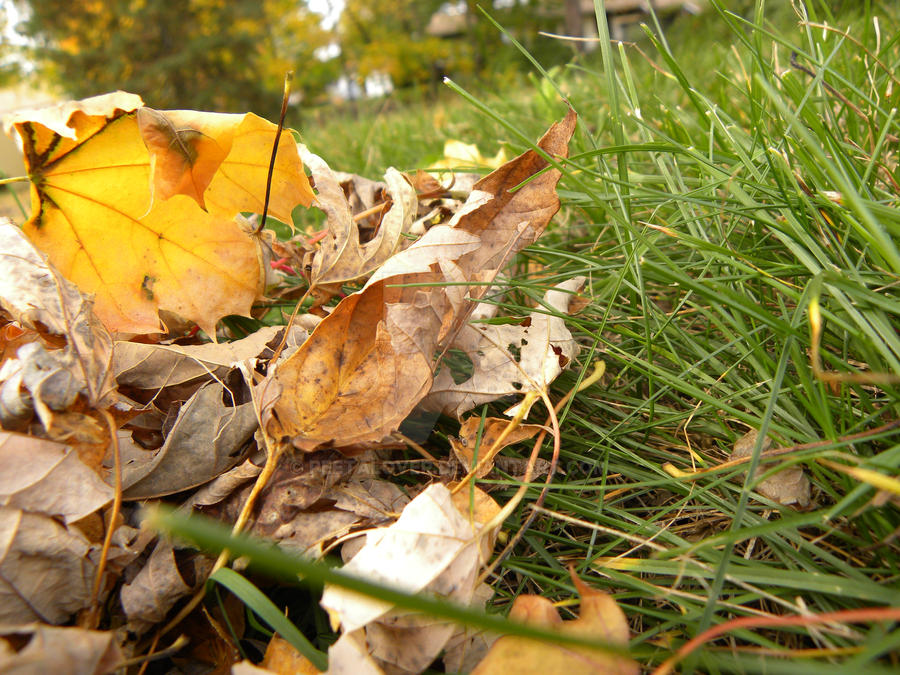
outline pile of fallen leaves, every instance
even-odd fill
[[[514,504],[499,504],[468,481],[487,472],[503,446],[545,432],[546,426],[520,424],[551,382],[577,355],[578,346],[561,319],[584,282],[576,278],[550,290],[543,301],[554,313],[538,310],[517,322],[492,322],[503,290],[502,273],[516,254],[539,237],[559,207],[556,185],[576,120],[571,112],[527,152],[474,183],[463,176],[451,187],[432,175],[388,171],[381,182],[340,174],[271,123],[255,116],[151,110],[136,96],[120,92],[16,116],[6,122],[23,143],[31,186],[32,216],[25,224],[0,223],[0,624],[0,666],[55,672],[105,673],[143,661],[184,632],[190,643],[169,655],[181,668],[228,672],[236,662],[244,623],[241,607],[194,608],[212,569],[224,565],[141,526],[141,506],[160,500],[215,517],[310,557],[340,551],[348,570],[408,591],[425,591],[464,605],[483,607],[492,594],[483,579],[494,555],[495,534]],[[525,672],[525,666],[588,672],[607,667],[633,672],[632,665],[589,650],[559,649],[485,635],[327,587],[321,601],[341,635],[328,654],[333,672],[421,672],[441,656],[448,671]],[[378,471],[379,462],[416,443],[398,430],[412,414],[443,413],[461,418],[472,407],[507,396],[523,397],[505,419],[465,419],[454,442],[461,480],[401,487]],[[582,617],[561,629],[621,643],[629,638],[622,614],[606,597],[581,584]],[[289,225],[298,205],[324,211],[325,230],[280,241],[265,226],[265,214]],[[522,597],[512,613],[553,627],[562,623],[546,600]],[[227,315],[265,318],[265,327],[238,340],[220,326]],[[448,355],[469,360],[463,377],[447,364]],[[294,315],[275,309],[274,300],[298,306]],[[525,483],[535,474],[535,457],[522,470]]]

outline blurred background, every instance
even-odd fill
[[[309,107],[375,97],[410,88],[437,88],[445,75],[461,81],[497,81],[528,65],[478,7],[480,5],[546,67],[594,50],[597,31],[593,0],[497,0],[477,3],[473,0],[170,0],[1,0],[0,19],[4,37],[0,60],[2,85],[23,83],[75,99],[118,88],[140,94],[151,107],[243,112],[249,109],[270,117],[280,108],[283,75],[288,70],[295,70],[294,103]],[[662,20],[680,13],[699,14],[708,0],[606,0],[613,38],[635,39],[651,5]],[[561,40],[541,32],[589,40]]]
[[[402,132],[409,158],[373,158],[364,141],[346,157],[330,157],[347,171],[380,170],[388,163],[419,162],[443,143],[439,137],[473,133],[468,123],[455,129],[449,121],[459,97],[441,84],[446,76],[478,95],[517,99],[541,93],[527,79],[536,69],[512,42],[516,41],[544,68],[564,67],[601,71],[594,0],[125,0],[0,0],[0,117],[13,111],[120,89],[141,95],[146,104],[154,108],[256,113],[270,119],[278,119],[285,71],[295,71],[288,124],[298,130],[326,133],[333,143],[316,151],[350,146],[334,142],[333,125],[357,122],[363,130],[347,128],[349,134],[372,135],[370,119],[386,120],[393,111],[425,110],[431,127],[413,139],[407,127]],[[648,41],[641,24],[670,36],[674,46],[698,61],[716,54],[718,14],[710,6],[711,0],[605,0],[604,6],[612,39],[626,41],[633,53],[643,53]],[[21,157],[12,141],[0,134],[0,172],[10,177],[23,173]],[[719,0],[720,5],[749,16],[755,0]],[[788,0],[770,3],[771,12],[795,19]],[[0,216],[22,212],[0,193]],[[858,0],[832,0],[831,6],[855,5]]]

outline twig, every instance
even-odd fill
[[[841,437],[835,440],[824,440],[782,447],[760,453],[759,462],[767,461],[790,453],[799,452],[824,447],[832,447],[839,444],[845,444],[875,436],[888,432],[900,427],[900,419],[896,419],[876,428]],[[753,456],[747,456],[727,461],[711,468],[693,471],[682,471],[670,463],[665,463],[662,468],[671,476],[684,480],[694,480],[708,474],[715,473],[750,462]]]
[[[87,618],[88,628],[96,628],[99,623],[99,598],[104,574],[112,539],[121,510],[122,500],[122,470],[116,423],[109,411],[105,409],[100,409],[108,428],[111,440],[113,457],[114,489],[113,502],[97,568],[92,591],[92,597],[90,609]]]
[[[805,626],[835,622],[855,623],[877,621],[900,621],[900,607],[875,607],[831,612],[807,616],[743,617],[733,619],[712,627],[688,641],[672,656],[665,660],[651,675],[667,675],[673,671],[674,666],[702,645],[728,632],[742,628],[755,628],[785,626]]]
[[[485,569],[479,577],[479,582],[484,581],[522,538],[542,506],[548,490],[557,469],[560,443],[557,413],[563,408],[574,395],[597,382],[605,372],[605,363],[599,360],[594,363],[594,371],[583,380],[577,389],[572,389],[554,406],[549,405],[549,397],[544,396],[548,409],[548,417],[543,429],[535,441],[522,483],[515,496],[491,522],[492,525],[503,514],[503,519],[499,521],[498,527],[513,509],[505,513],[509,504],[514,502],[513,508],[519,504],[527,489],[536,459],[547,433],[546,425],[551,423],[554,431],[554,449],[544,486],[524,524],[518,530],[504,548]],[[487,532],[489,529],[486,525],[483,531]]]
[[[271,186],[278,148],[288,106],[291,84],[293,77],[293,71],[288,71],[285,75],[282,105],[273,148],[268,169],[263,210],[261,216],[260,223],[255,233],[257,235],[264,229],[266,222],[271,190]]]

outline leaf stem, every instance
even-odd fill
[[[288,105],[289,97],[293,75],[293,71],[288,71],[285,75],[284,87],[282,105],[273,148],[270,159],[267,176],[265,197],[263,211],[261,215],[260,223],[255,233],[257,235],[265,228],[275,163]]]
[[[103,416],[107,424],[111,439],[114,468],[114,494],[112,507],[109,514],[109,518],[93,585],[91,607],[87,617],[88,628],[93,629],[99,624],[99,599],[104,574],[112,539],[121,510],[122,502],[122,469],[120,451],[115,420],[109,411],[101,408],[100,412]]]
[[[0,185],[4,185],[9,184],[21,182],[29,182],[30,180],[29,176],[18,176],[12,177],[0,178]]]

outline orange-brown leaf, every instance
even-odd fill
[[[479,182],[480,187],[450,225],[434,227],[413,245],[388,259],[363,290],[342,300],[297,352],[268,375],[263,394],[263,423],[271,436],[292,439],[294,446],[307,452],[327,444],[339,447],[380,441],[392,433],[427,393],[437,359],[466,320],[474,304],[466,297],[484,294],[483,282],[490,282],[512,256],[539,236],[560,205],[555,186],[560,176],[538,152],[527,151]],[[565,157],[576,120],[572,111],[563,121],[553,125],[540,142],[543,152]],[[511,190],[530,180],[515,192]]]
[[[466,469],[471,469],[476,461],[482,459],[485,455],[489,451],[511,423],[512,421],[493,417],[486,418],[480,439],[478,433],[481,422],[481,416],[470,416],[461,425],[458,439],[450,438],[451,446],[457,458]],[[505,447],[533,437],[543,428],[539,425],[525,424],[518,426],[504,438],[497,451]],[[492,458],[477,471],[476,477],[483,477],[489,473],[493,467]],[[474,454],[478,447],[478,456]]]
[[[524,675],[543,675],[547,673],[565,673],[569,675],[636,675],[639,671],[638,663],[629,658],[587,648],[564,646],[538,642],[514,636],[503,636],[495,643],[483,661],[472,671],[472,675],[491,675],[503,673],[518,673]],[[517,597],[510,612],[510,618],[557,631],[562,634],[577,635],[616,645],[626,645],[630,636],[626,616],[611,597],[590,587],[574,577],[575,583],[581,597],[581,608],[579,618],[572,621],[562,621],[550,601],[540,596],[525,595]]]
[[[167,199],[177,194],[182,194],[192,198],[205,210],[204,194],[219,167],[229,153],[215,139],[193,128],[177,128],[172,120],[161,112],[145,107],[137,110],[137,120],[142,137],[151,155],[151,179],[153,184],[154,198]],[[231,137],[226,140],[230,147]]]
[[[349,445],[379,442],[398,426],[410,411],[407,401],[411,396],[416,401],[427,393],[431,380],[430,362],[423,354],[397,349],[385,327],[384,284],[377,284],[347,298],[322,322],[296,353],[277,369],[277,378],[268,380],[262,403],[268,412],[267,430],[273,437],[292,437],[297,448],[309,451],[326,444]]]

